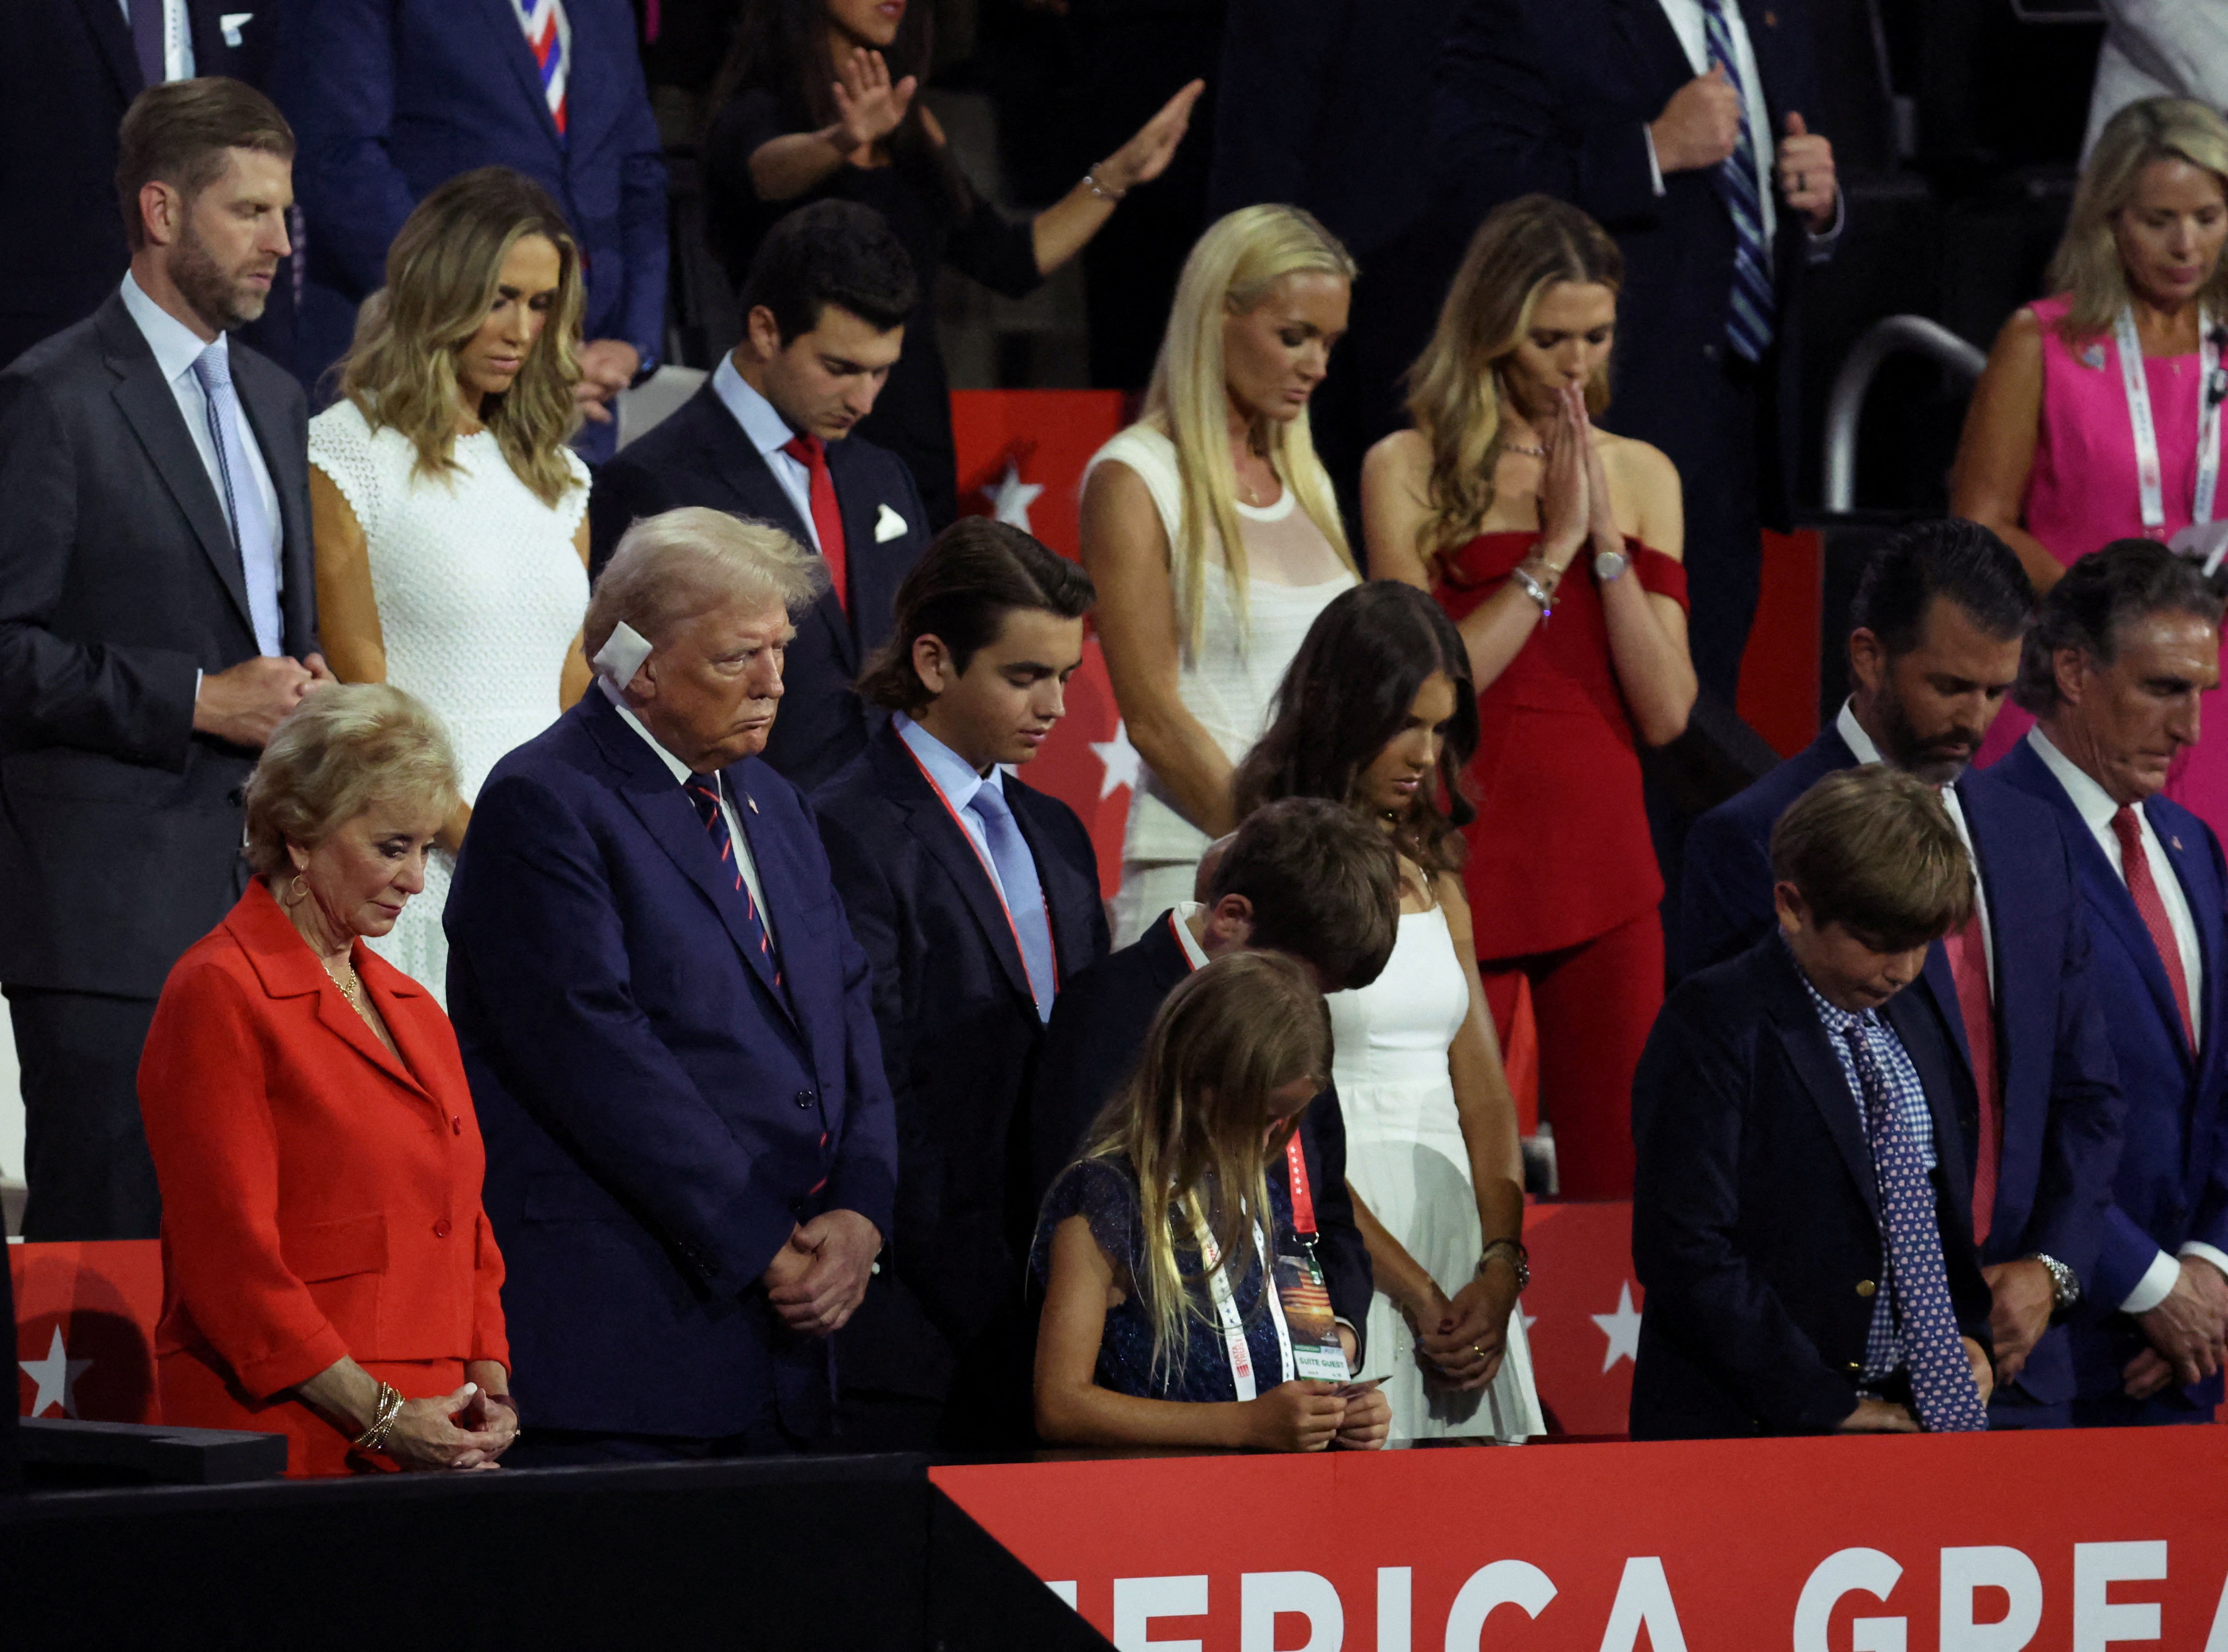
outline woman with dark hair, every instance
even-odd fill
[[[1240,765],[1233,783],[1239,816],[1284,797],[1314,796],[1348,804],[1378,821],[1401,853],[1402,916],[1392,957],[1371,987],[1329,995],[1335,1052],[1333,1074],[1346,1124],[1349,1185],[1375,1277],[1363,1377],[1383,1378],[1396,1438],[1483,1432],[1510,1440],[1544,1431],[1516,1299],[1529,1277],[1522,1233],[1523,1177],[1514,1114],[1476,960],[1460,828],[1471,816],[1458,784],[1480,730],[1468,654],[1459,632],[1426,594],[1395,581],[1360,586],[1332,601],[1312,625],[1283,682],[1271,727]]]
[[[1561,1193],[1585,1198],[1629,1197],[1634,1160],[1629,1125],[1630,1080],[1663,994],[1662,885],[1644,811],[1636,746],[1665,745],[1682,733],[1697,690],[1687,649],[1681,477],[1660,451],[1592,426],[1605,407],[1623,262],[1613,240],[1585,212],[1542,195],[1504,204],[1480,227],[1410,383],[1414,429],[1385,438],[1366,460],[1361,496],[1371,571],[1431,591],[1458,625],[1481,701],[1482,737],[1468,775],[1479,814],[1468,826],[1467,887],[1489,1002],[1505,1034],[1527,981],[1539,1027],[1541,1108],[1553,1126]]]
[[[903,458],[912,469],[935,528],[957,516],[956,464],[945,375],[935,332],[935,271],[946,262],[1005,296],[1021,298],[1090,241],[1128,190],[1160,176],[1175,154],[1204,82],[1188,85],[1115,154],[1092,168],[1066,197],[1026,221],[1009,221],[973,188],[954,159],[940,125],[918,94],[932,58],[932,8],[909,0],[752,0],[715,95],[722,100],[705,145],[708,241],[738,285],[771,224],[797,206],[829,196],[858,201],[881,212],[906,247],[920,284],[921,301],[908,322],[905,351],[861,433]]]

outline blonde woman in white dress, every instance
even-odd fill
[[[1195,866],[1209,842],[1235,827],[1229,788],[1234,764],[1264,732],[1274,689],[1316,615],[1359,579],[1328,477],[1311,445],[1306,408],[1346,323],[1354,265],[1340,244],[1308,214],[1289,206],[1246,207],[1212,225],[1186,262],[1142,419],[1101,447],[1085,472],[1081,556],[1099,592],[1095,624],[1128,738],[1143,760],[1125,834],[1122,883],[1113,906],[1114,944],[1127,945],[1165,910],[1191,898]]]
[[[479,786],[497,759],[542,730],[585,689],[590,676],[577,642],[588,595],[587,471],[566,444],[578,419],[573,393],[582,299],[579,253],[557,208],[538,184],[509,169],[487,168],[454,178],[426,197],[398,234],[388,256],[387,289],[368,306],[354,348],[340,367],[341,400],[311,422],[309,448],[321,640],[334,672],[344,682],[386,682],[423,700],[446,724],[460,762],[464,802],[444,825],[420,893],[375,949],[445,1004],[447,947],[441,924],[450,879]]]
[[[1383,1379],[1396,1440],[1457,1435],[1518,1440],[1545,1431],[1517,1298],[1529,1271],[1522,1241],[1523,1179],[1515,1116],[1476,966],[1458,828],[1470,815],[1456,784],[1477,741],[1477,712],[1464,644],[1436,602],[1414,587],[1384,580],[1341,595],[1317,618],[1277,695],[1275,722],[1237,773],[1234,795],[1240,814],[1285,796],[1324,797],[1363,809],[1392,836],[1402,855],[1403,905],[1396,946],[1382,974],[1370,987],[1328,995],[1335,1044],[1334,1076],[1347,1134],[1348,1183],[1376,1281],[1360,1376]]]

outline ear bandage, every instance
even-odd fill
[[[624,621],[620,621],[602,649],[592,658],[591,664],[618,688],[625,688],[653,650],[653,645]]]

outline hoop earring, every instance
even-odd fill
[[[288,881],[289,893],[279,896],[278,900],[282,908],[291,913],[308,894],[306,881],[301,874],[298,872],[291,874]]]

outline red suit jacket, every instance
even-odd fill
[[[164,1420],[178,1425],[287,1432],[291,1475],[343,1472],[350,1466],[345,1437],[288,1393],[347,1354],[413,1399],[453,1391],[468,1361],[509,1361],[500,1297],[503,1264],[480,1203],[485,1153],[450,1021],[426,990],[359,944],[355,968],[402,1054],[399,1063],[349,1004],[259,879],[223,920],[170,970],[144,1053],[138,1085],[162,1192],[165,1300],[156,1345]]]

